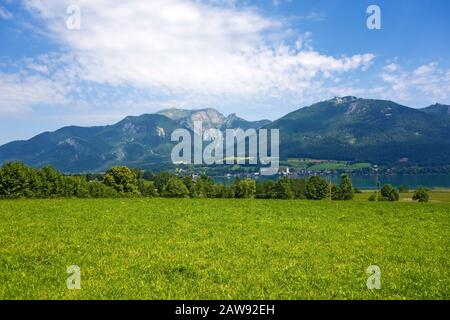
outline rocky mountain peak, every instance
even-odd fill
[[[328,100],[336,105],[340,105],[351,102],[355,101],[360,100],[360,99],[354,96],[347,96],[343,97],[336,97],[330,100]]]

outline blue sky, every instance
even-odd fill
[[[228,0],[131,0],[126,2],[110,0],[1,0],[0,8],[0,144],[13,140],[29,138],[43,131],[50,131],[66,125],[97,125],[114,123],[127,115],[137,115],[171,107],[190,108],[213,107],[226,114],[235,113],[247,119],[276,118],[300,107],[336,96],[353,95],[369,98],[389,99],[413,107],[423,107],[437,102],[450,104],[450,18],[450,2],[442,0],[398,0],[394,1],[336,0],[272,0],[250,1]],[[381,30],[369,30],[366,25],[368,5],[378,5],[381,10]]]

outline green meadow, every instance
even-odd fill
[[[446,203],[450,204],[450,190],[446,189],[436,189],[429,191],[430,199],[430,203]],[[354,193],[354,201],[362,202],[366,202],[370,196],[376,191],[373,190],[365,190],[361,193]],[[408,191],[410,192],[400,193],[400,197],[399,202],[413,202],[413,197],[414,191]]]
[[[450,299],[450,213],[449,192],[431,193],[431,202],[423,204],[409,202],[406,194],[398,203],[368,202],[369,193],[359,194],[356,200],[347,202],[333,201],[226,199],[98,199],[10,200],[0,201],[0,299]],[[66,285],[67,269],[71,264],[81,267],[81,290],[69,290]],[[366,271],[372,264],[381,268],[381,290],[369,290],[365,284],[369,276]]]

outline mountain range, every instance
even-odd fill
[[[194,129],[194,121],[202,121],[203,128],[206,129],[216,128],[222,130],[239,128],[246,130],[251,128],[258,129],[263,127],[271,123],[271,120],[248,121],[239,117],[235,114],[231,114],[226,117],[215,109],[209,108],[205,109],[192,110],[176,109],[168,109],[157,112],[156,114],[163,115],[179,123],[180,125],[192,130]]]
[[[450,117],[450,107],[449,105],[435,104],[425,108],[421,109],[421,111],[422,111],[429,114],[437,115],[448,116]]]
[[[152,114],[144,114],[140,116],[129,116],[113,125],[90,127],[68,126],[53,132],[45,132],[25,141],[16,141],[0,146],[0,163],[19,160],[36,167],[52,165],[64,172],[70,173],[83,172],[100,172],[114,165],[123,165],[158,170],[171,164],[170,154],[174,144],[170,139],[171,133],[179,127],[193,130],[193,121],[202,120],[204,129],[215,128],[222,130],[239,128],[244,129],[276,128],[280,130],[280,150],[281,158],[308,158],[328,160],[364,161],[380,164],[403,162],[413,164],[450,164],[450,106],[438,104],[421,109],[410,108],[390,101],[365,99],[353,97],[337,97],[332,99],[301,108],[273,122],[268,120],[248,121],[233,114],[226,116],[211,108],[194,110],[168,109]]]
[[[301,157],[317,159],[332,159],[362,162],[366,161],[374,163],[396,163],[401,162],[413,164],[450,164],[450,116],[448,112],[450,106],[436,105],[421,109],[410,108],[390,101],[363,99],[352,97],[343,97],[321,102],[295,111],[270,124],[267,128],[279,128],[281,137],[280,152],[282,158],[290,158]]]

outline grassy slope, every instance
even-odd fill
[[[117,199],[113,200],[32,200],[0,202],[0,299],[38,298],[87,299],[93,298],[110,299],[132,298],[161,299],[334,299],[361,298],[365,299],[450,298],[450,234],[450,204],[328,202],[249,200],[226,200]],[[80,265],[82,273],[82,289],[78,291],[66,290],[66,267],[72,264]],[[366,288],[367,266],[380,265],[382,272],[382,290],[372,292]]]

